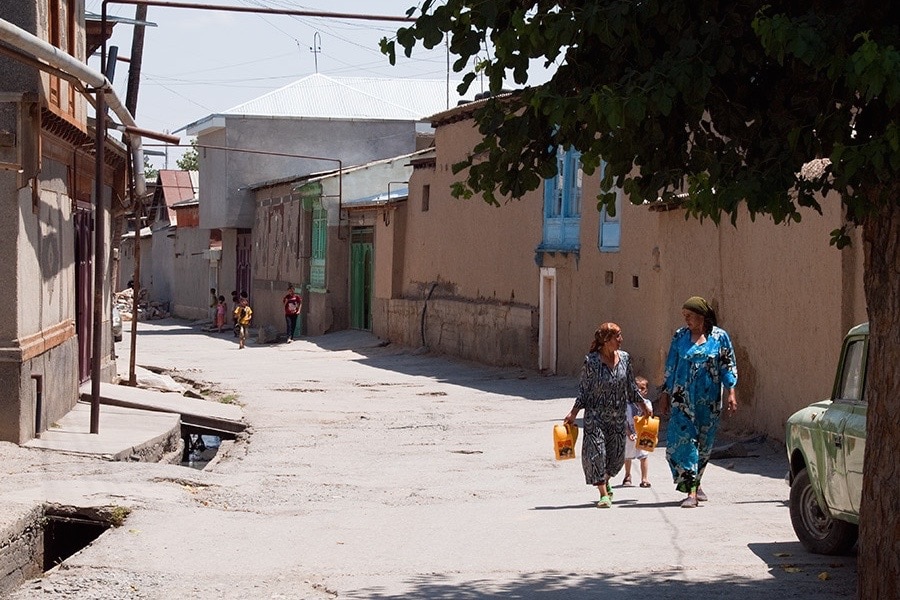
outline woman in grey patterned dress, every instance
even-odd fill
[[[579,392],[571,411],[563,421],[573,424],[579,412],[584,409],[583,427],[582,462],[586,483],[597,487],[601,497],[597,507],[608,508],[612,506],[612,491],[607,484],[623,467],[627,437],[626,422],[626,401],[637,405],[642,413],[648,415],[652,412],[646,407],[637,387],[629,353],[619,350],[622,342],[621,328],[614,323],[604,323],[595,332],[589,352],[586,356],[580,377]]]

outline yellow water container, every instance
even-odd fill
[[[636,435],[635,447],[639,450],[650,452],[654,450],[658,442],[659,417],[634,416]]]
[[[572,459],[576,457],[575,450],[575,446],[578,435],[578,427],[574,425],[562,424],[555,424],[553,428],[553,437],[555,458],[558,460]]]

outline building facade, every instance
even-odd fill
[[[111,140],[106,143],[102,199],[95,198],[95,138],[88,122],[87,103],[71,81],[52,69],[40,70],[36,62],[14,46],[0,58],[0,202],[4,217],[0,222],[0,274],[6,307],[0,328],[0,440],[23,443],[39,434],[70,410],[79,399],[79,385],[91,375],[94,257],[100,255],[107,273],[111,261],[108,241],[95,253],[93,227],[100,218],[109,232],[110,205],[123,202],[125,185],[125,148]],[[86,40],[82,0],[26,0],[0,4],[0,18],[31,36],[36,36],[81,62],[86,61]],[[101,371],[104,378],[110,379],[115,369],[112,353],[109,281],[104,282]]]
[[[388,223],[376,223],[374,333],[391,341],[492,364],[520,367],[577,376],[597,326],[609,320],[623,327],[624,347],[634,358],[635,369],[659,385],[671,335],[682,324],[681,305],[691,295],[705,296],[716,308],[721,326],[730,333],[738,356],[740,408],[733,425],[783,438],[783,422],[794,410],[829,393],[842,336],[852,324],[866,320],[861,240],[841,251],[829,245],[831,231],[844,224],[839,199],[825,198],[822,215],[806,210],[800,223],[776,225],[763,216],[752,221],[745,212],[739,213],[736,227],[688,219],[677,204],[652,203],[634,206],[620,190],[615,215],[596,210],[600,173],[584,174],[576,154],[559,148],[559,176],[521,199],[490,206],[479,199],[462,200],[451,197],[451,185],[460,178],[450,167],[464,158],[480,139],[471,117],[471,107],[463,106],[435,115],[435,156],[416,165],[409,184],[409,200]]]

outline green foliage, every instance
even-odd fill
[[[145,153],[144,158],[144,176],[146,181],[151,182],[156,182],[158,175],[158,170],[152,166],[147,155]]]
[[[484,138],[454,170],[465,178],[452,189],[456,196],[481,195],[488,203],[499,204],[498,197],[520,197],[557,172],[553,148],[560,146],[577,148],[589,173],[606,161],[599,206],[612,207],[611,186],[623,186],[633,203],[680,197],[689,215],[718,221],[727,214],[733,222],[743,201],[752,215],[770,214],[776,222],[799,221],[799,206],[817,209],[823,193],[838,192],[852,222],[861,221],[876,203],[897,202],[900,161],[897,106],[900,95],[900,30],[888,3],[789,3],[771,7],[745,0],[732,3],[598,0],[498,0],[487,2],[448,0],[440,5],[424,1],[414,24],[399,30],[395,40],[382,40],[381,49],[395,62],[397,43],[409,57],[418,44],[430,49],[448,37],[450,50],[458,57],[453,69],[464,74],[460,90],[464,94],[476,77],[470,59],[490,56],[477,64],[494,95],[501,93],[505,80],[527,85],[529,61],[536,59],[557,69],[548,83],[491,98],[474,108],[474,117]],[[816,158],[832,161],[824,173],[810,181],[798,176],[805,164]]]
[[[198,171],[199,169],[198,153],[197,148],[197,143],[196,139],[191,139],[191,149],[186,151],[180,158],[176,160],[176,164],[181,170],[190,171]]]

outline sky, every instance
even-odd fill
[[[146,19],[158,26],[146,28],[138,105],[135,116],[138,127],[163,132],[174,132],[197,120],[226,110],[316,72],[337,77],[417,78],[446,80],[448,64],[445,48],[440,47],[430,51],[418,46],[409,60],[399,51],[395,67],[379,52],[378,42],[383,37],[391,38],[403,23],[397,22],[251,14],[151,6]],[[198,4],[277,8],[340,13],[404,16],[409,8],[419,3],[414,0],[185,0]],[[117,24],[108,46],[118,46],[119,56],[129,56],[133,32],[131,25]],[[175,162],[185,149],[170,148],[166,157],[151,156],[151,163],[158,168],[177,168]],[[128,64],[119,60],[113,82],[117,93],[124,103]],[[106,13],[134,19],[136,6],[108,3]],[[101,14],[102,0],[86,0],[86,12]],[[89,59],[89,66],[100,70],[100,54]],[[482,91],[477,83],[470,88],[470,95]],[[146,140],[145,150],[164,151],[148,145],[153,140]],[[462,76],[451,72],[450,80],[458,80]],[[180,132],[183,144],[191,141]],[[547,79],[538,72],[535,81]]]

